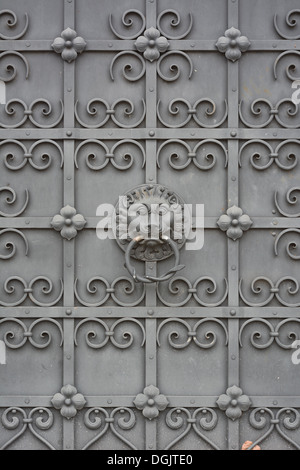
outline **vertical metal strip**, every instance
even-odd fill
[[[227,193],[228,201],[228,208],[234,205],[239,206],[239,186],[238,141],[234,140],[237,134],[237,130],[239,125],[238,104],[239,90],[239,62],[232,62],[228,59],[228,126],[230,129],[230,135],[233,140],[228,140],[228,189]],[[238,342],[239,320],[234,319],[235,309],[238,305],[239,299],[238,292],[239,270],[239,241],[234,241],[228,238],[228,282],[229,286],[228,303],[229,307],[232,307],[230,311],[233,318],[228,320],[229,343],[228,344],[228,386],[239,385],[239,346]],[[228,420],[228,450],[239,449],[239,422]],[[232,27],[239,28],[239,8],[238,0],[228,0],[228,28]]]
[[[146,158],[145,175],[146,183],[157,183],[156,151],[157,147],[155,137],[157,121],[156,116],[157,88],[157,81],[156,62],[151,63],[147,60],[146,67],[146,128],[148,129],[149,137],[146,142]],[[156,343],[156,330],[157,322],[155,318],[146,319],[145,376],[145,380],[146,386],[151,385],[157,386],[157,366]],[[146,450],[155,450],[157,443],[157,425],[156,420],[151,421],[147,420],[145,424],[145,446]],[[156,0],[146,0],[146,28],[156,27],[157,9]],[[156,283],[146,285],[146,306],[150,307],[148,311],[148,315],[153,315],[156,302]],[[145,271],[146,275],[157,276],[156,262],[145,262]]]
[[[65,132],[64,141],[64,205],[70,204],[73,208],[75,205],[74,195],[75,191],[74,172],[74,142],[72,133],[74,126],[74,105],[75,83],[75,62],[70,63],[64,62],[64,107],[65,111],[64,118],[64,128]],[[71,314],[74,306],[74,290],[73,292],[74,280],[75,246],[75,240],[68,241],[64,239],[64,304],[67,316]],[[74,331],[74,320],[70,318],[63,320],[64,332],[63,384],[70,384],[74,385],[74,343],[73,339]],[[74,450],[74,419],[68,420],[64,419],[63,428],[63,450]],[[75,28],[75,0],[65,0],[64,9],[64,28]]]

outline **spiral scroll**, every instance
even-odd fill
[[[10,407],[5,410],[1,418],[2,425],[6,430],[12,431],[22,426],[20,430],[1,447],[0,450],[6,449],[19,438],[24,434],[27,429],[40,441],[50,449],[55,451],[55,448],[43,437],[39,435],[35,428],[42,431],[46,431],[52,427],[54,420],[52,412],[46,408],[42,407],[38,407],[34,408],[27,414],[24,409],[17,407]]]
[[[77,335],[78,335],[78,331],[83,325],[88,324],[93,324],[101,331],[102,335],[102,340],[98,340],[100,335],[94,329],[88,331],[85,335],[86,342],[89,347],[93,349],[100,349],[107,345],[109,341],[118,349],[126,349],[132,346],[134,339],[133,333],[130,331],[123,331],[122,335],[122,342],[116,339],[116,334],[117,328],[125,323],[131,325],[137,325],[142,333],[142,341],[140,347],[144,347],[146,333],[143,324],[139,321],[132,318],[126,318],[120,319],[114,322],[112,326],[109,327],[103,320],[98,318],[92,319],[88,318],[83,320],[78,323],[75,329],[74,334],[74,342],[76,346],[78,346]],[[97,337],[98,342],[93,341]]]
[[[82,450],[86,450],[93,444],[101,439],[107,432],[110,429],[117,438],[133,450],[138,450],[135,446],[118,431],[118,428],[125,431],[132,429],[136,423],[136,418],[134,412],[130,408],[124,407],[115,408],[109,415],[109,412],[103,408],[99,407],[92,407],[84,414],[84,423],[87,428],[91,430],[100,430],[97,435],[86,444],[85,445]],[[118,413],[122,417],[117,418]]]
[[[202,407],[195,410],[192,415],[187,408],[173,408],[166,414],[166,423],[169,428],[173,430],[178,430],[184,427],[185,428],[181,434],[165,447],[165,450],[169,450],[180,441],[193,429],[196,434],[206,443],[210,445],[215,450],[219,450],[221,449],[202,432],[205,431],[209,432],[217,426],[218,420],[216,412],[211,408]]]
[[[300,416],[299,411],[294,408],[282,408],[275,413],[274,411],[268,408],[263,407],[257,408],[252,411],[249,417],[249,423],[254,429],[261,430],[267,429],[264,434],[255,441],[251,445],[247,450],[252,450],[255,446],[263,441],[275,430],[277,431],[279,435],[289,443],[293,445],[296,449],[300,450],[300,445],[293,440],[286,434],[285,430],[292,431],[298,430],[300,426]]]

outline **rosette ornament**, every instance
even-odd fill
[[[70,63],[76,59],[78,55],[85,49],[86,45],[85,40],[81,37],[77,35],[76,31],[70,28],[67,28],[62,32],[60,37],[55,38],[51,46],[55,52],[61,54],[62,59]]]
[[[225,36],[221,36],[217,41],[216,46],[220,52],[225,53],[225,57],[233,62],[240,59],[242,52],[247,51],[251,44],[249,40],[246,36],[242,36],[240,31],[233,27],[232,27],[225,32]]]
[[[226,394],[221,394],[216,403],[220,409],[225,411],[226,416],[233,421],[241,417],[243,411],[247,411],[251,405],[251,401],[247,395],[244,395],[242,389],[241,389],[235,385],[230,387],[226,390]]]
[[[77,231],[82,230],[86,222],[86,221],[82,215],[76,213],[76,209],[68,205],[61,209],[60,214],[55,215],[52,219],[51,226],[57,231],[59,231],[62,237],[68,240],[75,238],[77,234]]]
[[[60,414],[64,417],[68,419],[72,418],[77,415],[77,411],[82,409],[86,403],[86,401],[83,395],[77,392],[77,388],[69,384],[62,387],[62,388],[60,393],[56,393],[53,397],[51,401],[55,409],[60,410]]]
[[[242,209],[236,206],[232,206],[232,207],[228,209],[226,214],[221,215],[217,222],[217,224],[222,231],[226,231],[228,237],[235,241],[242,237],[244,231],[246,231],[250,228],[253,223],[249,216],[243,213]]]
[[[167,39],[163,36],[161,36],[159,30],[152,27],[145,31],[143,36],[139,36],[135,42],[135,46],[138,51],[143,53],[144,58],[152,62],[155,60],[159,59],[161,53],[166,51],[169,47],[169,43]]]
[[[137,409],[142,410],[143,416],[150,420],[154,419],[158,416],[160,411],[162,411],[167,407],[169,403],[166,397],[162,393],[161,395],[158,388],[152,385],[145,387],[142,393],[138,394],[133,402]]]

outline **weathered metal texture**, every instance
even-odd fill
[[[298,0],[279,1],[217,0],[130,0],[39,0],[2,0],[0,16],[0,78],[7,86],[0,107],[0,242],[0,338],[7,345],[6,365],[0,365],[1,448],[110,449],[239,449],[246,439],[266,449],[291,449],[300,447],[299,366],[292,363],[291,345],[300,333],[299,255],[296,247],[300,232],[299,211],[299,107],[292,102],[293,82],[299,75],[300,36]],[[202,251],[180,250],[180,262],[187,267],[165,283],[135,283],[124,267],[124,252],[114,240],[99,241],[96,236],[96,207],[103,202],[115,205],[119,196],[142,184],[162,184],[181,195],[187,204],[205,204],[205,242]],[[133,261],[143,276],[157,277],[175,265],[172,257],[159,261]]]

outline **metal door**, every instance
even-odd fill
[[[299,89],[300,36],[298,0],[50,0],[1,0],[0,23],[0,202],[0,316],[1,359],[0,364],[1,448],[6,449],[239,449],[246,440],[265,449],[299,449],[300,439],[298,340],[300,331],[299,252]],[[123,194],[136,197],[159,187],[160,195],[177,195],[187,204],[204,204],[205,221],[204,246],[197,250],[179,249],[181,272],[174,270],[174,257],[157,250],[136,250],[131,273],[124,268],[126,246],[111,237],[100,241],[96,233],[101,203],[115,205]]]

